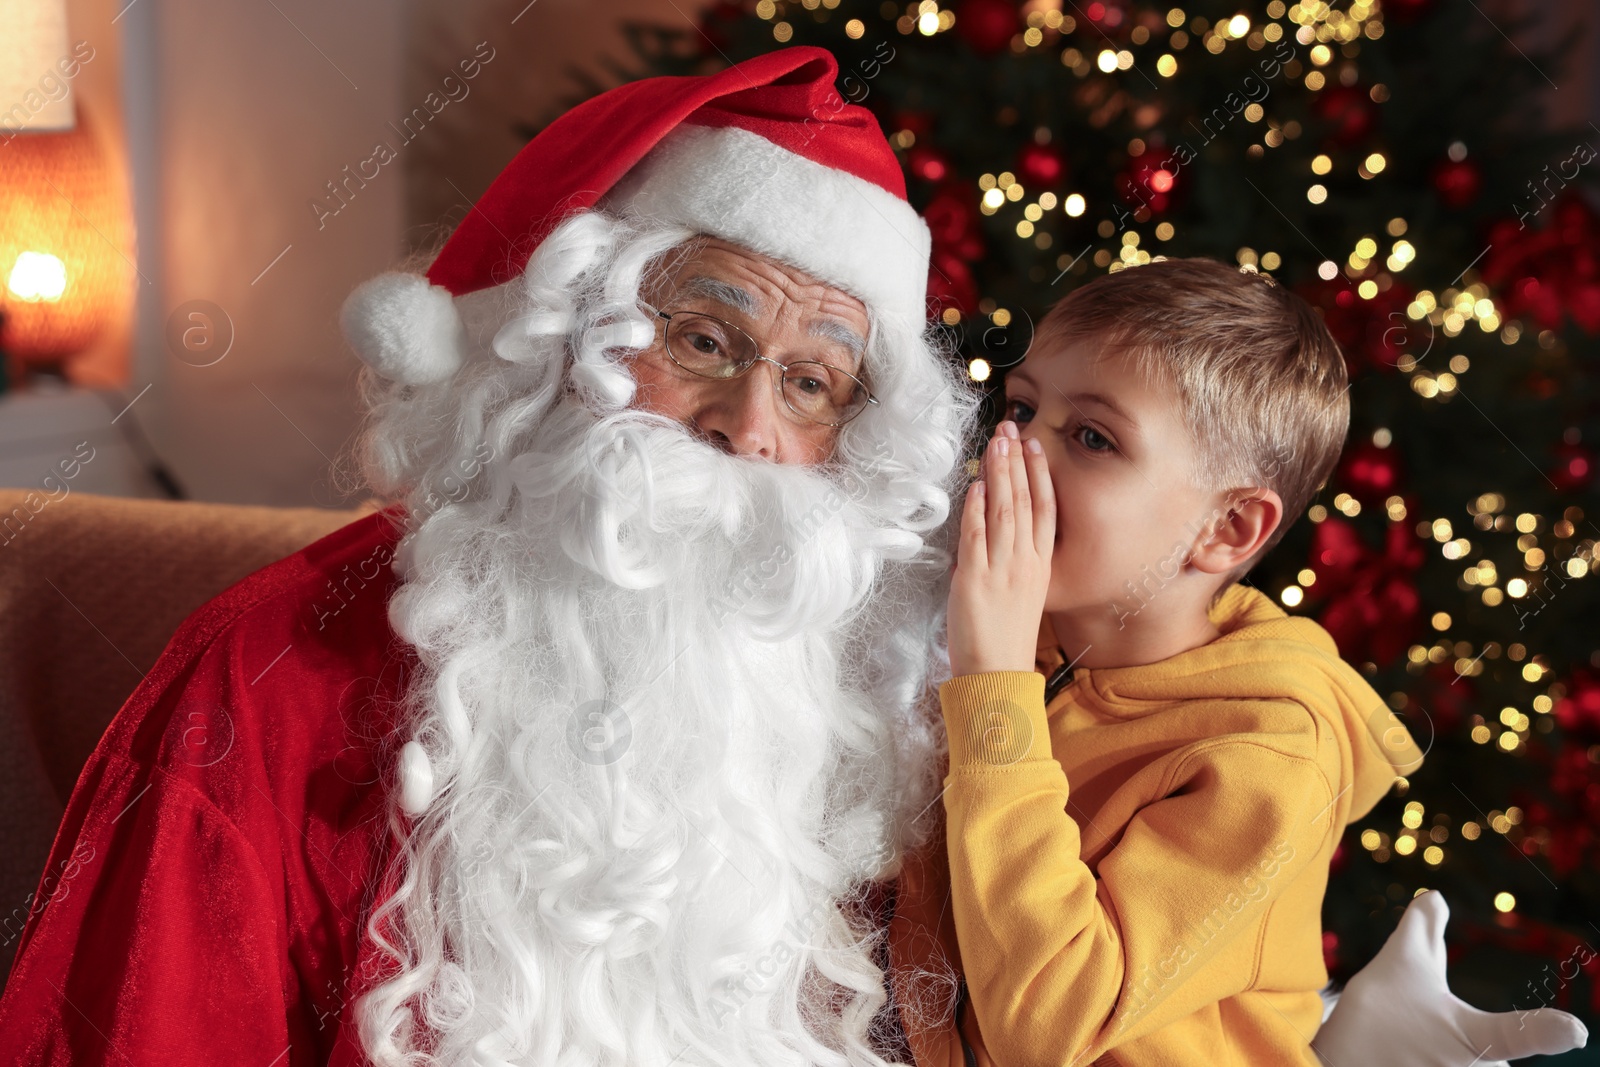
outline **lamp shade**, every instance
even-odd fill
[[[70,80],[61,73],[70,60],[65,0],[0,0],[0,110],[0,129],[41,131],[71,128],[74,118]]]
[[[0,145],[0,306],[4,311],[0,349],[22,361],[56,359],[79,353],[96,340],[122,302],[132,269],[124,251],[129,245],[131,225],[94,124],[80,106],[76,128],[64,132],[19,134]]]

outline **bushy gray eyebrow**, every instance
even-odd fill
[[[678,298],[699,297],[719,303],[752,318],[760,317],[763,303],[753,293],[733,283],[712,277],[698,276],[687,280],[678,290]]]
[[[867,342],[854,330],[841,321],[833,319],[821,319],[811,325],[808,332],[812,336],[842,345],[849,350],[856,364],[846,369],[853,371],[859,366]]]

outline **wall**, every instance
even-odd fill
[[[336,319],[341,302],[354,284],[389,265],[401,250],[403,179],[392,166],[355,190],[339,215],[319,221],[310,205],[344,169],[365,160],[401,107],[402,29],[392,5],[375,0],[276,0],[269,4],[212,3],[205,0],[140,0],[123,14],[128,124],[143,272],[153,283],[141,286],[132,395],[151,384],[131,412],[190,496],[214,501],[334,505],[344,498],[331,482],[330,467],[356,426],[355,363],[339,336]],[[184,329],[205,331],[208,319],[218,332],[210,352],[181,342]]]

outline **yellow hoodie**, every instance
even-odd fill
[[[1063,664],[1047,618],[1041,631],[1039,672],[994,672],[954,677],[939,687],[951,752],[944,796],[950,911],[971,1004],[961,1022],[970,1058],[947,1022],[938,1033],[919,1032],[916,1019],[904,1020],[920,1065],[991,1063],[1004,1067],[1302,1064],[1317,1067],[1308,1045],[1320,1024],[1324,969],[1319,918],[1330,858],[1346,824],[1365,815],[1401,775],[1421,764],[1421,754],[1380,696],[1342,659],[1328,633],[1311,619],[1288,616],[1258,590],[1234,584],[1209,612],[1220,638],[1152,665],[1078,670],[1046,708],[1043,677]],[[890,936],[902,967],[937,947],[947,920],[928,907],[945,872],[923,859],[910,864],[905,913]]]

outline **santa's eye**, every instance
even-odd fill
[[[696,352],[707,355],[717,355],[723,350],[719,339],[706,333],[686,331],[684,337],[690,348]]]

